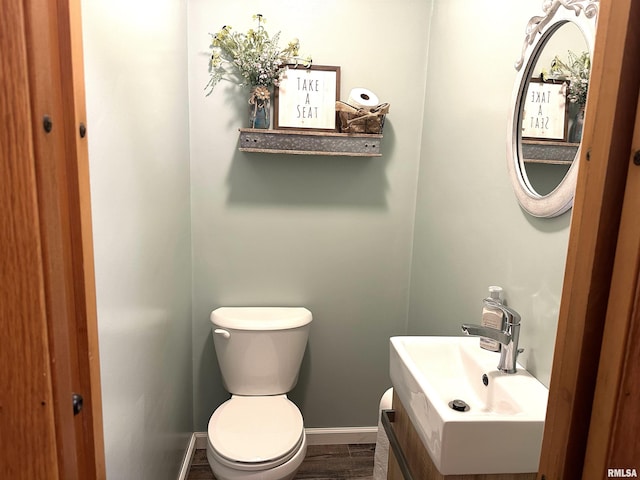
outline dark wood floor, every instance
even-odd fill
[[[311,445],[307,447],[307,454],[295,478],[297,480],[371,480],[373,473],[375,444],[351,444],[349,445]],[[206,458],[206,450],[196,450],[187,480],[215,480]]]

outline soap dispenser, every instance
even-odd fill
[[[503,312],[498,308],[492,306],[487,303],[488,300],[492,302],[502,304],[503,300],[502,297],[503,289],[498,286],[489,286],[489,297],[485,298],[483,302],[483,306],[481,324],[483,326],[501,330],[504,328],[503,321]],[[497,341],[486,337],[480,337],[480,347],[490,351],[499,352],[501,348],[501,344]]]

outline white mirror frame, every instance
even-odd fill
[[[598,13],[598,0],[543,0],[543,15],[532,17],[526,28],[521,57],[514,65],[518,72],[514,85],[507,134],[507,161],[509,175],[518,201],[523,209],[533,216],[549,218],[561,215],[572,207],[576,185],[581,146],[577,150],[576,156],[564,178],[554,190],[545,196],[539,195],[531,185],[526,174],[522,153],[519,131],[520,106],[534,64],[548,40],[555,31],[567,22],[572,22],[579,28],[585,39],[591,58],[593,58],[596,24]]]

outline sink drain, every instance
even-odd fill
[[[456,411],[462,412],[466,412],[470,409],[469,405],[467,403],[460,399],[455,399],[448,403],[448,404],[450,408]]]

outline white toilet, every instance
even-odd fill
[[[307,341],[312,315],[306,308],[272,307],[221,307],[211,313],[215,349],[226,390],[232,394],[231,398],[216,409],[208,424],[207,458],[217,480],[292,480],[305,457],[307,445],[302,416],[297,407],[285,395],[295,386]]]

